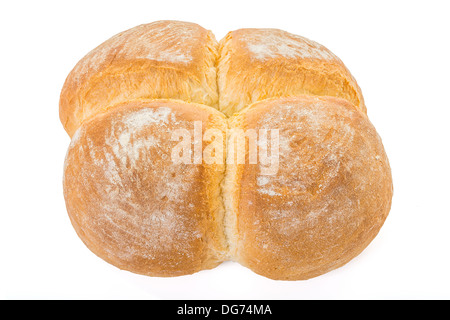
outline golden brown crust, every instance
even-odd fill
[[[216,164],[207,165],[175,164],[171,162],[171,150],[177,142],[171,140],[173,130],[182,129],[193,130],[194,121],[203,121],[203,131],[211,128],[226,131],[226,119],[221,113],[210,107],[168,100],[138,101],[124,103],[84,123],[76,133],[69,148],[65,164],[64,191],[69,216],[78,235],[89,248],[100,257],[119,268],[142,274],[156,276],[174,276],[187,274],[214,267],[221,262],[227,245],[223,233],[223,208],[219,195],[219,186],[224,170],[224,165]]]
[[[244,129],[256,129],[279,130],[279,168],[275,175],[261,175],[262,163],[238,165],[232,176],[226,178],[228,191],[225,201],[231,203],[227,207],[234,216],[236,234],[234,252],[237,261],[259,274],[274,279],[297,280],[314,277],[343,265],[361,252],[377,234],[389,212],[393,190],[389,164],[380,138],[365,114],[345,100],[331,97],[300,96],[293,98],[278,98],[256,103],[235,116],[233,127]]]
[[[242,29],[231,32],[218,44],[211,32],[193,23],[174,21],[159,21],[130,29],[111,38],[85,56],[70,73],[61,92],[60,119],[72,139],[66,158],[64,176],[64,194],[70,219],[80,238],[95,254],[119,268],[150,276],[178,276],[214,267],[224,260],[235,260],[259,274],[274,279],[298,280],[311,278],[341,266],[360,253],[378,233],[389,211],[392,197],[392,181],[388,160],[379,137],[365,114],[366,110],[360,88],[341,60],[319,43],[276,29]],[[232,130],[279,130],[279,162],[276,172],[262,174],[265,164],[238,164],[230,157],[227,162],[207,164],[205,154],[201,164],[175,163],[171,153],[178,142],[170,140],[174,130],[185,129],[192,132],[195,121],[202,121],[202,135],[210,128],[223,134],[224,159],[235,148]],[[239,148],[249,157],[249,144],[237,139]]]
[[[306,94],[324,96],[334,96],[346,99],[365,112],[366,110],[361,90],[353,77],[340,59],[323,46],[311,40],[276,29],[241,29],[227,33],[226,37],[220,41],[218,71],[219,105],[220,110],[229,116],[255,102],[274,97],[285,97]]]
[[[61,93],[60,102],[60,120],[71,137],[83,121],[98,113],[104,112],[111,105],[139,98],[153,99],[162,98],[178,99],[217,107],[218,103],[218,94],[216,84],[217,41],[211,32],[193,23],[174,21],[160,21],[138,26],[118,34],[105,42],[90,52],[76,65],[67,78]]]

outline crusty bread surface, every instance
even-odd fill
[[[68,214],[77,234],[90,250],[106,261],[122,269],[150,276],[179,276],[213,268],[225,260],[233,260],[267,278],[281,280],[305,280],[320,275],[344,265],[361,252],[376,236],[389,213],[393,192],[391,170],[381,139],[369,119],[361,89],[341,60],[325,47],[311,40],[277,29],[241,29],[230,32],[218,43],[212,32],[194,23],[175,21],[158,21],[130,29],[114,36],[87,54],[68,75],[61,92],[59,110],[61,122],[71,138],[65,161],[63,187]],[[178,149],[182,140],[188,138],[185,149]],[[180,150],[188,161],[179,162]],[[244,133],[244,139],[236,138],[235,132]],[[257,150],[257,157],[252,158],[252,150]]]
[[[173,130],[193,130],[193,121],[202,121],[204,131],[208,129],[226,131],[226,118],[219,111],[206,106],[166,100],[137,100],[121,104],[83,124],[76,132],[70,144],[65,163],[64,178],[64,194],[69,215],[76,232],[90,250],[105,260],[120,268],[141,274],[156,276],[174,276],[188,274],[213,267],[220,263],[225,255],[227,246],[223,231],[223,209],[219,187],[225,168],[224,164],[174,164],[171,160],[172,149],[178,142],[173,140]]]
[[[108,107],[118,103],[140,98],[153,99],[168,98],[209,105],[214,107],[218,107],[218,92],[216,86],[216,79],[217,41],[211,32],[193,23],[174,21],[160,21],[152,23],[141,25],[120,33],[100,45],[81,59],[68,76],[62,90],[60,100],[60,120],[71,137],[81,123],[96,114],[105,112]]]
[[[232,255],[235,260],[264,276],[275,279],[290,280],[306,279],[320,275],[345,264],[361,252],[378,233],[388,214],[391,205],[392,185],[390,166],[380,138],[367,116],[346,100],[332,97],[300,96],[292,98],[271,99],[256,103],[233,117],[231,128],[265,130],[269,133],[276,127],[279,131],[279,144],[267,152],[279,152],[277,174],[265,174],[263,169],[271,164],[235,164],[227,168],[224,202],[229,214],[227,229],[233,231]],[[244,147],[247,155],[249,146],[248,142]]]
[[[332,96],[344,98],[366,112],[364,101],[361,91],[356,81],[340,59],[324,46],[306,38],[276,29],[240,29],[228,33],[226,37],[220,41],[218,71],[219,107],[222,112],[229,116],[255,102],[270,98],[294,96],[304,94],[323,96]]]

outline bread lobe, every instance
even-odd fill
[[[255,102],[274,97],[286,97],[306,94],[311,95],[340,97],[346,99],[358,107],[365,113],[366,109],[361,91],[355,80],[341,60],[325,47],[311,40],[276,29],[240,29],[229,33],[219,43],[218,81],[219,97],[219,109],[229,116]]]
[[[218,93],[216,85],[216,78],[217,42],[211,32],[193,23],[174,21],[158,21],[153,23],[141,25],[120,33],[106,41],[86,55],[74,68],[68,76],[61,92],[60,103],[60,119],[68,133],[71,137],[81,123],[96,114],[104,112],[108,107],[119,103],[141,98],[150,99],[176,99],[218,107]]]
[[[84,123],[74,135],[65,161],[64,184],[64,193],[69,216],[78,235],[89,248],[100,257],[119,268],[142,274],[154,276],[174,276],[192,273],[214,267],[222,261],[227,245],[223,233],[223,208],[219,196],[219,184],[224,171],[224,164],[201,165],[175,164],[171,162],[171,151],[176,141],[171,141],[172,131],[182,128],[192,131],[193,121],[202,121],[205,131],[209,128],[224,130],[226,126],[225,116],[210,107],[166,100],[143,101],[139,100],[122,104]]]
[[[235,217],[237,233],[235,259],[257,273],[273,279],[300,280],[317,276],[343,265],[360,253],[371,241],[379,231],[390,209],[392,194],[392,181],[389,163],[380,138],[365,114],[344,99],[329,97],[297,96],[299,97],[271,99],[256,103],[235,116],[235,123],[242,129],[278,129],[280,138],[279,145],[279,169],[275,175],[261,175],[261,164],[243,164],[234,169],[234,176],[227,178],[228,201]]]

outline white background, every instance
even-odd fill
[[[450,152],[450,79],[450,9],[445,1],[234,1],[94,1],[2,1],[0,7],[0,153],[0,299],[202,299],[450,299]],[[369,116],[382,138],[392,167],[394,186],[393,208],[379,235],[362,254],[340,269],[307,281],[284,282],[266,279],[235,263],[227,262],[215,269],[177,278],[152,278],[121,271],[98,258],[82,244],[72,227],[66,212],[62,189],[62,167],[69,139],[58,119],[59,94],[67,74],[86,53],[113,35],[137,25],[162,19],[181,20],[195,22],[213,31],[219,40],[229,31],[245,27],[274,27],[304,36],[323,44],[343,60],[363,89]]]

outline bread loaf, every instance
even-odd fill
[[[261,275],[273,279],[300,280],[318,276],[343,265],[359,254],[377,235],[390,210],[393,189],[390,168],[381,140],[366,114],[366,108],[360,88],[341,60],[323,46],[305,38],[275,29],[243,29],[231,32],[218,43],[212,33],[193,23],[174,21],[161,21],[139,26],[114,36],[86,55],[69,74],[61,92],[60,107],[61,122],[71,139],[64,166],[64,194],[69,217],[78,235],[88,248],[102,259],[122,269],[150,276],[179,276],[213,268],[225,260],[233,260]]]

